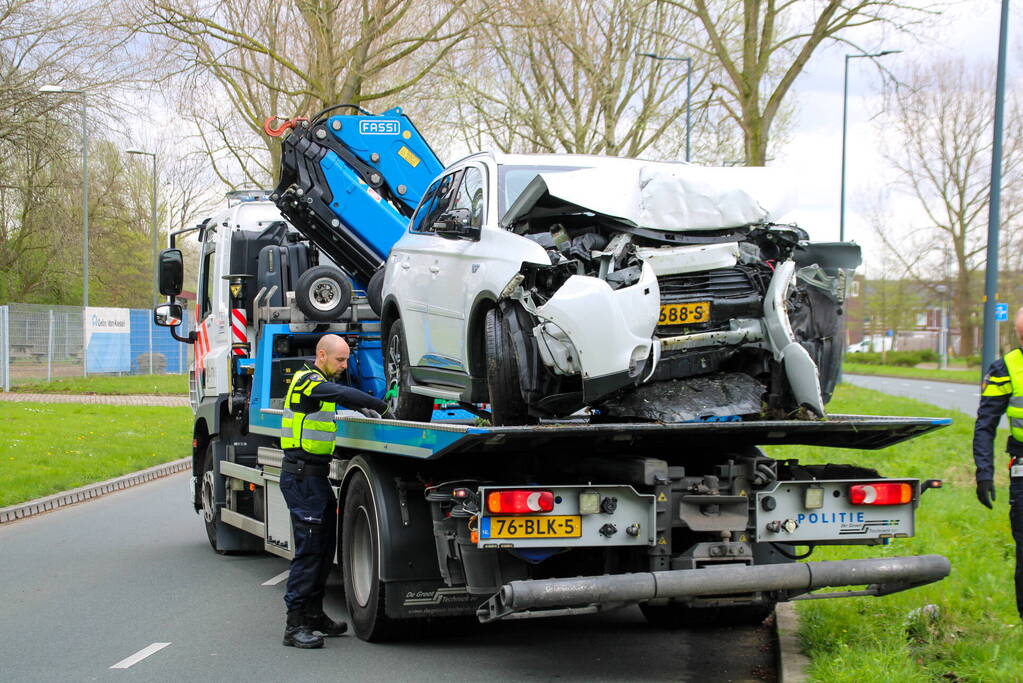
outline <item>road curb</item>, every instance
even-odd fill
[[[798,638],[799,618],[794,606],[790,603],[785,602],[777,604],[775,611],[775,625],[778,642],[778,663],[779,683],[802,683],[809,680],[807,672],[810,664],[809,658],[802,652]]]
[[[101,482],[21,503],[0,509],[0,525],[92,499],[188,469],[191,465],[192,457],[184,458]]]

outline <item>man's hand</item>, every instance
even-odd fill
[[[368,408],[364,408],[359,410],[360,413],[369,418],[374,419],[381,419],[381,414],[373,409]]]
[[[983,505],[990,509],[993,509],[992,502],[996,500],[996,492],[993,480],[981,480],[977,482],[976,492],[979,502]]]
[[[395,420],[397,419],[395,415],[389,406],[387,406],[382,414],[383,419]]]

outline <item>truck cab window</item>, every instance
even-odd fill
[[[203,278],[199,295],[200,301],[200,320],[205,319],[209,315],[212,310],[212,305],[214,282],[215,258],[215,250],[209,249],[203,256],[202,266]]]

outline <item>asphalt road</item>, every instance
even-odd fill
[[[209,547],[201,522],[188,505],[188,473],[179,474],[79,505],[0,526],[0,565],[5,579],[0,588],[0,679],[7,681],[191,681],[437,681],[580,680],[775,681],[773,630],[769,628],[663,632],[648,626],[636,608],[582,617],[501,623],[485,627],[474,624],[401,644],[367,644],[351,636],[329,640],[323,650],[303,651],[281,646],[285,560],[269,555],[217,556]],[[336,581],[328,595],[327,612],[343,615],[343,597]]]
[[[842,381],[893,395],[907,397],[944,408],[961,412],[972,417],[976,416],[979,400],[979,389],[978,385],[934,381],[846,374]],[[1007,428],[1007,420],[1003,417],[1001,427]]]

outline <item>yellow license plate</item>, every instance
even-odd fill
[[[666,325],[664,326],[706,322],[710,320],[711,302],[695,302],[693,303],[671,304],[661,304],[658,325]]]
[[[576,515],[564,516],[548,515],[550,516],[510,516],[482,517],[480,523],[480,539],[504,538],[513,539],[573,538],[581,536],[581,516]]]

